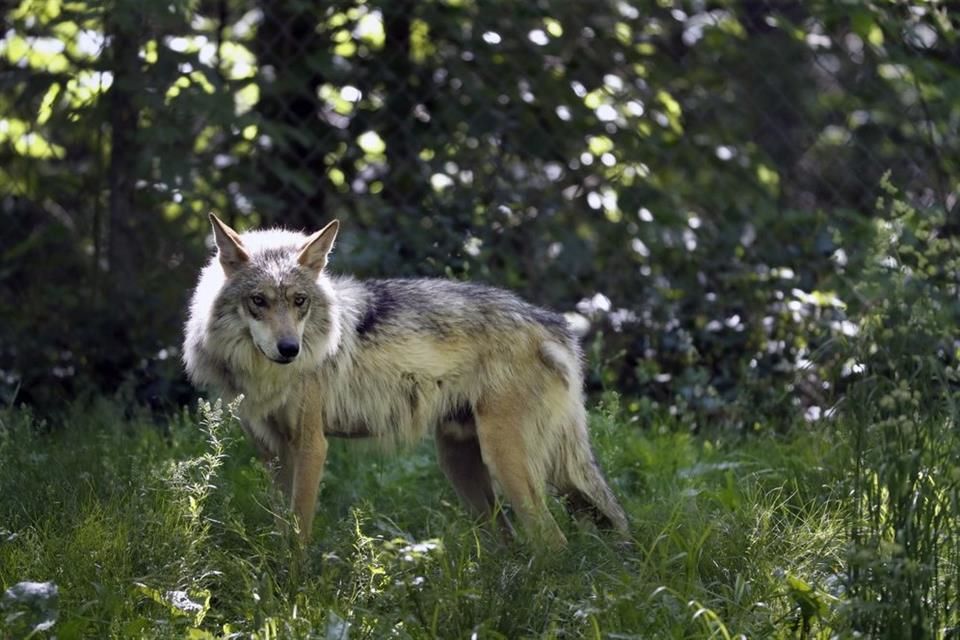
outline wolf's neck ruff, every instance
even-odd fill
[[[542,501],[548,484],[594,508],[598,517],[625,532],[626,520],[594,463],[587,437],[579,346],[562,317],[524,302],[509,292],[480,285],[433,279],[363,281],[325,274],[325,266],[339,226],[334,222],[312,236],[278,229],[240,234],[212,218],[219,255],[205,267],[193,297],[185,336],[184,361],[193,382],[229,396],[245,394],[240,408],[244,426],[267,458],[276,456],[290,473],[288,489],[299,518],[308,525],[312,477],[319,472],[326,449],[325,434],[375,437],[388,444],[412,441],[431,433],[436,435],[441,465],[470,510],[481,517],[493,514],[493,488],[496,481],[527,525],[557,543],[563,537]]]

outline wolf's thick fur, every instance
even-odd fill
[[[565,540],[544,502],[547,485],[568,497],[567,506],[587,509],[598,521],[626,533],[626,517],[597,468],[588,440],[579,346],[562,317],[524,302],[508,292],[485,286],[433,279],[362,280],[325,274],[324,267],[339,226],[336,221],[311,236],[283,230],[253,231],[240,235],[211,215],[219,255],[202,272],[193,297],[185,335],[184,361],[192,381],[229,397],[245,395],[240,407],[242,423],[266,460],[276,459],[277,479],[290,499],[305,539],[309,534],[329,436],[370,437],[404,443],[434,433],[440,466],[472,514],[489,519],[496,512],[504,529],[511,527],[495,507],[494,486],[498,486],[518,514],[529,536],[557,546]]]

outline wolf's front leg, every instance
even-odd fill
[[[272,474],[275,484],[280,490],[284,499],[289,500],[292,498],[293,475],[293,463],[291,455],[291,445],[288,443],[283,443],[275,459],[271,460]]]
[[[259,460],[269,470],[275,485],[281,492],[285,500],[290,500],[292,493],[293,471],[291,455],[291,446],[285,435],[286,431],[284,423],[275,416],[259,421],[244,420],[242,424],[249,441],[254,445]]]
[[[299,523],[301,543],[309,540],[316,507],[316,502],[327,452],[327,441],[317,412],[306,410],[302,414],[296,437],[290,442],[288,450],[292,465],[292,510]]]

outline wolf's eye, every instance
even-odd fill
[[[266,307],[267,303],[266,299],[261,295],[255,294],[250,297],[250,301],[257,307]]]
[[[303,306],[306,302],[306,296],[302,294],[296,294],[293,299],[295,306],[299,307]]]

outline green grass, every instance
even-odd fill
[[[842,594],[846,514],[837,492],[840,465],[835,433],[808,428],[791,440],[763,437],[729,441],[695,437],[653,425],[643,430],[623,423],[615,406],[594,413],[592,426],[598,455],[631,518],[635,542],[626,550],[614,538],[568,519],[558,504],[556,513],[571,542],[565,552],[545,554],[522,544],[506,545],[468,520],[437,469],[430,443],[393,457],[356,443],[333,442],[311,546],[301,554],[275,521],[284,509],[232,420],[183,414],[160,427],[141,419],[125,419],[106,405],[76,413],[62,426],[50,428],[19,409],[0,413],[0,590],[24,581],[55,583],[58,596],[52,599],[6,598],[0,606],[0,638],[22,637],[44,619],[57,621],[46,633],[59,637],[580,638],[701,638],[826,636],[843,631]]]

